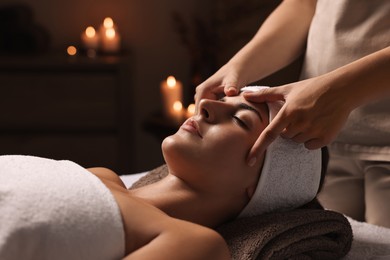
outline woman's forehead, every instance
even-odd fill
[[[264,102],[259,103],[251,102],[248,101],[243,97],[242,92],[240,95],[234,96],[225,96],[223,99],[228,103],[243,103],[248,105],[254,108],[261,114],[262,118],[269,118],[269,114],[268,105]]]

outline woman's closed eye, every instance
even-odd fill
[[[249,128],[247,124],[246,124],[244,120],[243,120],[239,117],[237,115],[233,115],[232,117],[235,122],[241,127],[246,130],[249,130]]]

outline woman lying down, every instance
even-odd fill
[[[168,176],[156,183],[133,190],[127,190],[117,174],[105,168],[95,168],[85,169],[71,161],[60,161],[28,156],[0,156],[0,259],[152,259],[230,259],[229,251],[223,239],[213,228],[227,221],[237,218],[296,208],[312,200],[317,194],[321,172],[321,150],[308,151],[302,146],[280,138],[271,145],[262,159],[253,168],[246,164],[246,155],[277,109],[276,104],[259,104],[249,103],[241,96],[226,97],[218,101],[203,99],[199,105],[199,113],[185,122],[176,133],[163,141],[162,150],[169,172]]]

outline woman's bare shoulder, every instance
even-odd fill
[[[95,175],[102,180],[107,180],[118,184],[122,186],[125,186],[123,182],[120,178],[115,172],[110,169],[103,167],[95,167],[91,168],[88,168],[86,169]]]
[[[126,189],[119,177],[116,173],[109,169],[100,167],[86,169],[101,179],[104,184],[108,187],[114,196],[120,209],[123,221],[125,234],[127,259],[173,259],[178,257],[182,259],[188,259],[197,255],[199,259],[228,259],[229,255],[226,244],[220,235],[212,229],[193,223],[171,217],[161,210],[144,200],[132,195],[131,191]],[[183,247],[183,241],[188,244],[193,244],[192,250]]]

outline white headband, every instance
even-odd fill
[[[321,170],[322,158],[320,149],[314,150],[309,150],[305,148],[303,144],[299,144],[289,139],[278,137],[266,150],[264,162],[258,184],[254,194],[249,202],[241,212],[238,218],[253,216],[276,211],[284,211],[293,209],[303,205],[309,202],[316,197],[321,177]],[[283,104],[283,102],[272,102],[267,103],[269,110],[269,122],[271,122]],[[249,86],[241,89],[241,91],[257,91],[269,87],[259,86]]]

